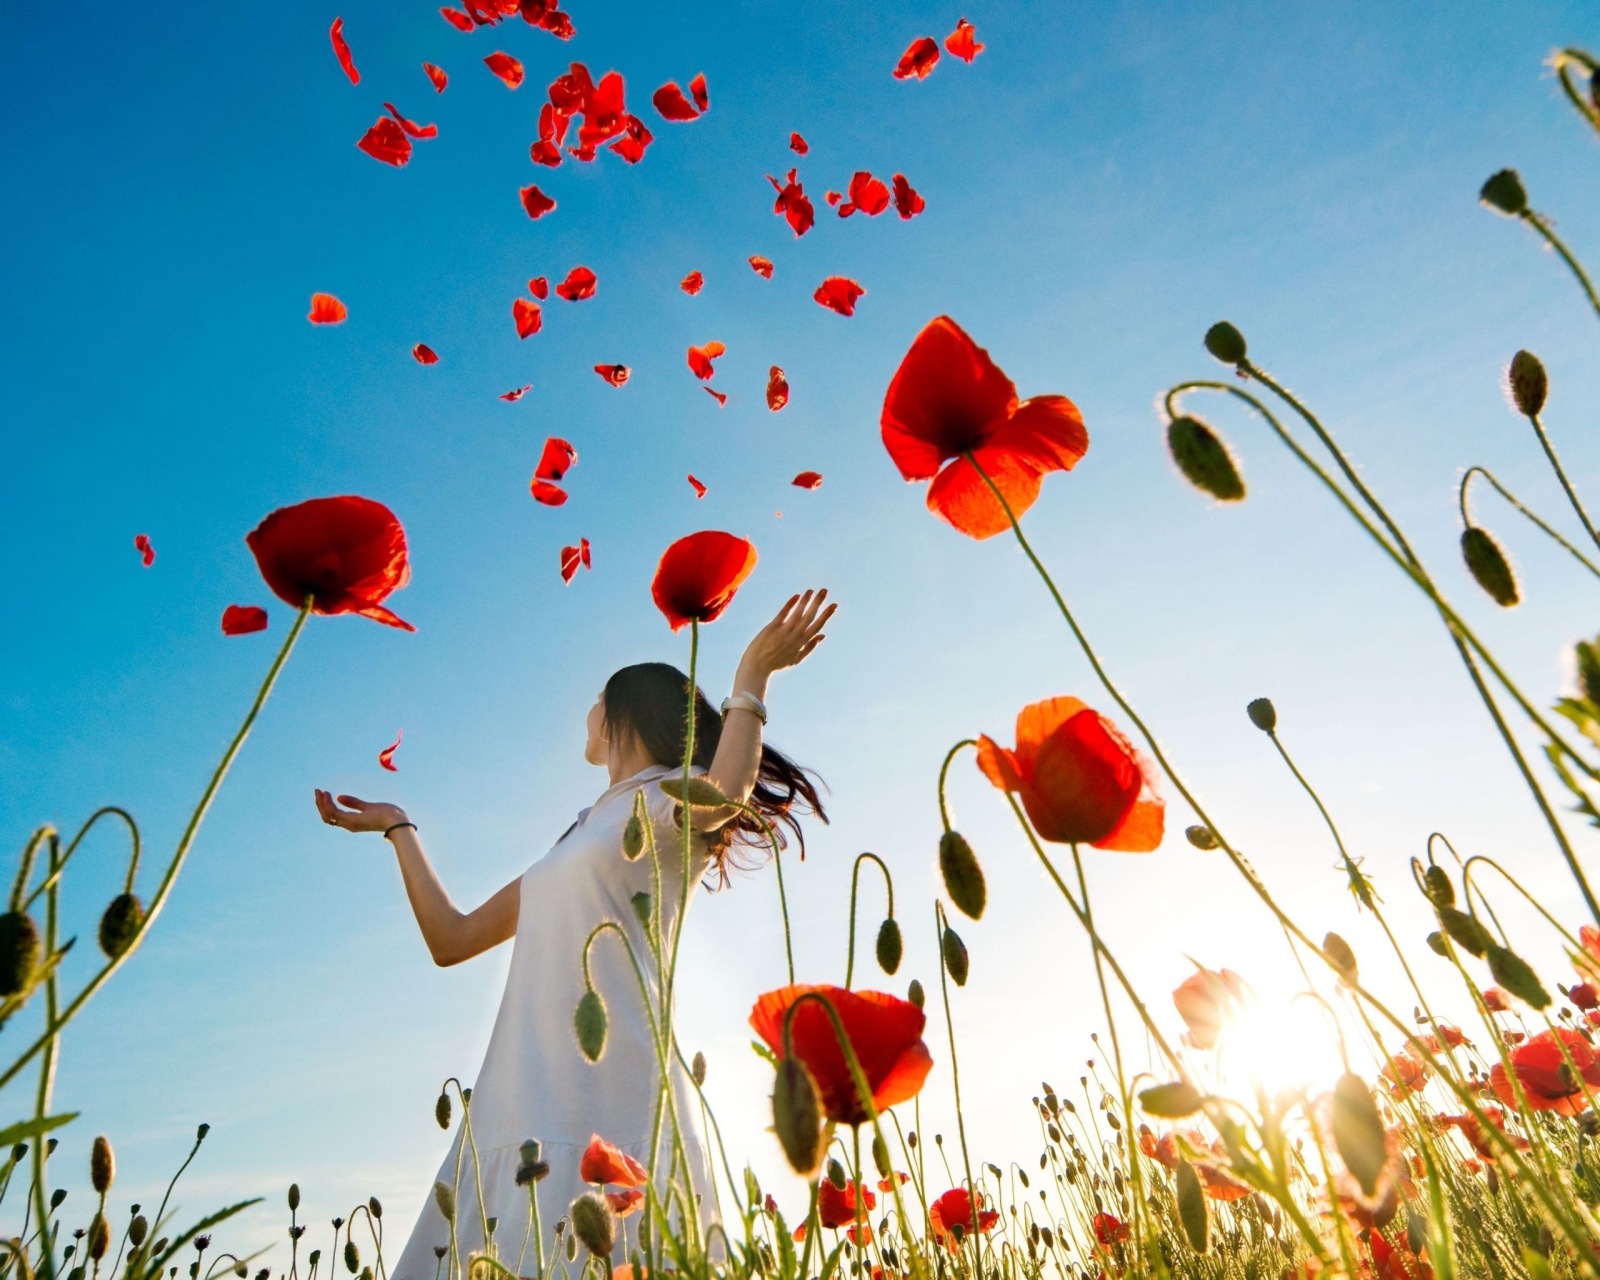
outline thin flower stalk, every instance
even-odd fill
[[[1600,579],[1600,568],[1567,539],[1519,500],[1486,468],[1475,465],[1467,469],[1462,478],[1459,488],[1459,505],[1464,525],[1473,526],[1468,507],[1468,489],[1473,477],[1480,475],[1510,504],[1527,519],[1565,550],[1593,575]]]
[[[854,861],[852,869],[847,960],[847,967],[844,985],[846,989],[851,988],[856,944],[856,923],[859,874],[862,863],[868,860],[876,864],[885,879],[887,900],[887,918],[892,920],[894,916],[894,902],[892,877],[887,866],[879,856],[870,852],[862,852]]]
[[[941,993],[947,1028],[958,1135],[962,1155],[964,1179],[961,1185],[967,1189],[974,1218],[977,1214],[976,1202],[970,1199],[977,1191],[972,1177],[969,1150],[965,1131],[964,1112],[961,1099],[960,1076],[955,1034],[948,987],[948,966],[941,960],[939,967]],[[945,934],[948,928],[942,903],[936,899],[934,904],[938,955],[945,955]],[[968,1234],[974,1237],[973,1250],[977,1274],[982,1275],[981,1257],[976,1237],[979,1233],[975,1230]]]

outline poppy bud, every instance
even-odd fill
[[[638,860],[644,849],[644,827],[638,815],[634,814],[628,820],[624,829],[622,845],[623,856],[630,861]]]
[[[301,1194],[297,1183],[292,1183],[288,1189],[287,1198],[287,1204],[292,1213],[297,1212],[301,1198]]]
[[[1463,558],[1469,571],[1476,582],[1496,603],[1505,608],[1512,608],[1520,602],[1520,592],[1515,576],[1503,551],[1491,535],[1477,526],[1469,525],[1463,530],[1460,543]]]
[[[1242,500],[1247,492],[1231,454],[1223,441],[1208,425],[1193,417],[1183,416],[1174,419],[1168,426],[1167,441],[1172,459],[1187,480],[1197,488],[1220,501],[1233,502]]]
[[[1209,1243],[1209,1220],[1207,1203],[1198,1175],[1188,1161],[1180,1159],[1175,1174],[1175,1185],[1178,1214],[1186,1238],[1196,1253],[1206,1254]]]
[[[131,893],[124,893],[113,899],[100,920],[98,931],[98,939],[101,950],[109,959],[118,959],[128,950],[144,921],[144,908],[139,898]]]
[[[1515,170],[1507,168],[1495,173],[1485,182],[1480,190],[1480,201],[1489,207],[1508,216],[1521,216],[1528,211],[1527,195],[1519,176]]]
[[[1208,851],[1217,849],[1219,844],[1215,836],[1209,828],[1198,824],[1188,826],[1185,831],[1186,838],[1191,845],[1198,849]]]
[[[321,1249],[313,1249],[308,1256],[308,1267],[314,1267],[318,1265],[321,1255]],[[442,1256],[444,1250],[436,1250],[436,1256]],[[159,1248],[152,1252],[160,1253]]]
[[[969,844],[957,831],[946,831],[941,838],[939,848],[939,863],[947,894],[954,905],[970,918],[980,919],[986,906],[986,884],[982,870]]]
[[[446,1222],[451,1223],[455,1222],[456,1208],[456,1198],[454,1190],[449,1184],[440,1181],[435,1183],[433,1188],[435,1202]]]
[[[908,986],[907,999],[911,1004],[920,1009],[925,1006],[925,991],[919,980],[913,978]]]
[[[1189,1116],[1200,1109],[1202,1096],[1195,1086],[1185,1081],[1175,1082],[1153,1086],[1140,1092],[1139,1099],[1142,1110],[1151,1115],[1167,1119],[1177,1119]]]
[[[1537,1010],[1542,1010],[1550,1004],[1552,999],[1530,966],[1513,952],[1490,941],[1486,949],[1489,968],[1496,983]]]
[[[605,1050],[608,1031],[608,1018],[605,1005],[598,992],[591,988],[586,990],[577,1007],[574,1018],[574,1025],[580,1049],[584,1055],[591,1063],[598,1062]]]
[[[836,1158],[830,1158],[827,1163],[826,1170],[827,1181],[837,1190],[843,1191],[846,1187],[847,1180],[844,1168]]]
[[[791,1055],[780,1061],[776,1073],[773,1100],[774,1129],[791,1167],[805,1179],[813,1176],[822,1159],[824,1144],[821,1110],[815,1084],[808,1070],[798,1057]]]
[[[1338,934],[1330,931],[1324,938],[1322,949],[1326,956],[1338,970],[1341,981],[1348,985],[1355,985],[1358,980],[1358,964],[1354,953],[1347,942]]]
[[[91,1152],[91,1184],[97,1193],[104,1196],[111,1187],[115,1174],[115,1163],[113,1150],[107,1138],[102,1135],[95,1138]]]
[[[1219,361],[1229,364],[1237,364],[1246,360],[1247,350],[1246,342],[1239,330],[1228,321],[1220,321],[1210,327],[1205,335],[1204,342],[1206,349]]]
[[[1513,357],[1509,365],[1507,377],[1513,400],[1519,412],[1530,418],[1538,415],[1543,409],[1548,394],[1548,378],[1545,368],[1537,356],[1526,350],[1519,350]]]
[[[691,1063],[691,1075],[697,1085],[703,1086],[706,1078],[707,1063],[703,1052],[697,1051]]]
[[[26,913],[19,911],[9,911],[0,915],[0,997],[19,995],[31,989],[36,971],[40,947],[40,940],[36,925]]]
[[[569,1209],[574,1237],[582,1242],[592,1255],[603,1257],[609,1256],[615,1244],[615,1218],[607,1202],[595,1192],[587,1192],[573,1201]]]
[[[11,1148],[11,1160],[13,1164],[20,1162],[26,1156],[29,1146],[25,1143],[18,1143]]]
[[[148,1220],[141,1215],[133,1218],[128,1229],[128,1237],[131,1244],[135,1249],[142,1245],[147,1235],[149,1227]]]
[[[381,1203],[375,1196],[369,1197],[368,1206],[371,1216],[375,1219],[381,1220],[383,1214]]]
[[[1442,928],[1455,943],[1476,957],[1483,957],[1488,946],[1492,945],[1492,939],[1480,922],[1473,916],[1452,907],[1436,907]]]
[[[528,1186],[543,1180],[550,1172],[550,1164],[539,1159],[525,1161],[519,1165],[515,1175],[515,1181],[518,1186]]]
[[[1388,1155],[1383,1124],[1366,1084],[1355,1074],[1346,1072],[1338,1081],[1332,1096],[1332,1129],[1336,1148],[1341,1158],[1368,1198],[1374,1195]]]
[[[464,1109],[470,1108],[471,1099],[473,1095],[473,1090],[470,1087],[461,1089]]]
[[[1263,732],[1270,734],[1275,732],[1277,721],[1275,708],[1269,698],[1256,698],[1247,705],[1247,714],[1253,725]]]
[[[881,1134],[875,1134],[872,1144],[872,1154],[875,1167],[882,1178],[890,1178],[892,1169],[888,1148],[886,1143]]]
[[[950,976],[959,988],[964,986],[969,973],[969,961],[967,949],[954,931],[946,927],[943,932],[942,947],[943,959]]]
[[[1577,671],[1578,686],[1584,698],[1592,704],[1600,706],[1600,645],[1581,641],[1574,646],[1575,663]]]
[[[1455,893],[1448,874],[1444,868],[1437,865],[1431,865],[1423,872],[1424,887],[1428,897],[1438,907],[1452,907],[1455,900]]]
[[[149,1252],[153,1256],[159,1256],[164,1252],[169,1242],[168,1237],[162,1237],[157,1240]]]
[[[709,780],[701,776],[691,776],[686,785],[681,775],[664,778],[658,783],[659,788],[670,797],[682,803],[686,800],[691,807],[717,808],[726,806],[731,803],[726,795]]]
[[[109,1244],[109,1229],[103,1214],[97,1210],[92,1220],[88,1231],[87,1246],[89,1256],[97,1263],[103,1260]]]
[[[347,1238],[343,1253],[343,1259],[347,1269],[352,1274],[356,1274],[360,1268],[360,1259],[359,1250],[352,1240]]]
[[[196,1137],[196,1141],[197,1145],[202,1142],[208,1134],[211,1126],[207,1123],[202,1123],[197,1126]]]
[[[876,944],[876,960],[885,973],[892,975],[898,970],[903,954],[903,940],[900,928],[894,918],[890,917],[885,919],[880,927]]]
[[[568,1263],[576,1261],[578,1242],[576,1235],[569,1235],[566,1240],[565,1249],[565,1253]]]
[[[452,1113],[452,1102],[446,1091],[442,1090],[436,1102],[435,1109],[435,1119],[441,1129],[447,1130],[451,1127]]]
[[[651,913],[652,899],[648,893],[641,891],[634,894],[631,899],[631,903],[639,920],[648,932],[651,924]]]
[[[1443,934],[1437,930],[1427,934],[1426,941],[1431,950],[1442,957],[1447,957],[1448,953]]]

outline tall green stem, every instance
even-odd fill
[[[941,992],[951,1056],[951,1069],[955,1106],[969,1208],[972,1212],[974,1229],[969,1232],[974,1254],[975,1276],[981,1276],[981,1256],[976,1222],[978,1217],[976,1201],[977,1187],[972,1177],[968,1145],[965,1132],[956,1042],[948,988],[948,966],[944,963],[946,922],[942,903],[935,900],[937,939],[939,944]]]
[[[1546,433],[1539,414],[1526,415],[1557,478],[1565,495],[1591,540],[1600,546],[1600,537],[1581,502]]]
[[[849,934],[845,988],[850,989],[852,985],[856,938],[857,901],[859,872],[863,861],[870,860],[878,866],[886,880],[887,902],[887,917],[893,919],[894,911],[893,882],[886,864],[875,853],[863,852],[854,861],[852,873],[849,920]],[[791,971],[791,984],[794,979]]]

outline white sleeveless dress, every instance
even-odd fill
[[[514,1271],[528,1230],[529,1189],[515,1185],[521,1143],[538,1139],[551,1173],[537,1185],[547,1264],[551,1254],[554,1225],[585,1187],[579,1176],[580,1156],[595,1132],[647,1165],[658,1068],[638,979],[614,931],[603,933],[592,949],[590,973],[607,1006],[610,1033],[602,1059],[591,1065],[577,1047],[573,1016],[583,992],[581,949],[594,926],[608,918],[623,927],[649,978],[652,970],[645,936],[633,904],[634,894],[653,891],[649,855],[629,863],[620,850],[636,793],[644,792],[662,862],[662,912],[667,923],[676,916],[682,882],[682,835],[673,820],[676,805],[656,784],[675,770],[657,765],[609,788],[522,878],[518,924],[505,992],[471,1099],[472,1132],[479,1159],[475,1176],[470,1146],[456,1163],[462,1135],[456,1106],[456,1136],[436,1180],[458,1186],[457,1245],[461,1259],[484,1246],[483,1217],[495,1218],[496,1253]],[[703,1222],[712,1222],[714,1205],[695,1089],[676,1061],[671,1070],[683,1138]],[[449,1243],[449,1227],[430,1193],[404,1251],[388,1271],[393,1280],[433,1280],[440,1272],[435,1249]],[[691,858],[691,897],[707,868],[703,839],[695,836]],[[659,1182],[664,1184],[669,1148],[664,1125]],[[536,1250],[530,1239],[522,1273],[532,1274]],[[480,1213],[477,1190],[480,1177],[484,1212]],[[620,1230],[616,1261],[624,1260]]]

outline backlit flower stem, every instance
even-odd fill
[[[1600,578],[1600,569],[1577,548],[1546,522],[1523,504],[1486,468],[1479,466],[1472,466],[1464,473],[1459,490],[1459,505],[1464,525],[1472,528],[1472,522],[1468,512],[1468,487],[1474,475],[1481,475],[1518,511],[1543,532],[1575,558],[1593,575]]]
[[[981,1256],[977,1240],[979,1234],[976,1228],[978,1213],[974,1199],[976,1187],[972,1178],[970,1160],[965,1132],[956,1042],[948,988],[948,966],[943,962],[945,935],[947,926],[942,903],[935,899],[935,909],[942,999],[945,1013],[951,1058],[951,1067],[959,1141],[961,1148],[969,1208],[972,1212],[974,1229],[972,1234],[976,1275],[982,1275]]]
[[[952,746],[946,755],[940,769],[938,784],[938,800],[941,819],[944,831],[948,832],[952,830],[946,795],[948,773],[956,755],[965,747],[977,748],[978,744],[975,739],[963,739]]]
[[[1583,96],[1572,79],[1570,67],[1575,63],[1581,67],[1586,77],[1592,76],[1598,67],[1595,59],[1583,50],[1567,47],[1552,55],[1550,61],[1564,92],[1573,106],[1591,127],[1600,133],[1600,114]]]
[[[852,875],[849,920],[849,939],[847,957],[847,969],[844,986],[849,990],[852,985],[855,952],[857,903],[859,872],[863,861],[870,860],[878,866],[885,878],[887,897],[887,918],[894,919],[893,881],[888,868],[881,858],[870,852],[862,852],[854,861]],[[786,936],[787,940],[787,922],[786,918]]]
[[[40,1222],[41,1262],[38,1272],[42,1280],[53,1280],[55,1273],[54,1249],[55,1237],[50,1228],[46,1173],[50,1142],[41,1133],[32,1144],[32,1185],[35,1211]],[[52,883],[46,897],[46,916],[43,943],[44,955],[54,954],[57,948],[59,916],[59,887],[54,881],[61,864],[59,838],[52,833],[47,844],[48,870]],[[58,1062],[60,1037],[58,1031],[49,1038],[42,1052],[35,1101],[35,1122],[41,1122],[48,1114]],[[58,1020],[58,971],[53,967],[44,982],[46,1002],[45,1018],[47,1026],[54,1026]]]
[[[1515,216],[1533,229],[1547,245],[1557,253],[1569,269],[1581,288],[1592,310],[1600,317],[1600,299],[1583,267],[1555,233],[1548,218],[1531,208],[1526,208]]]
[[[792,933],[781,861],[781,844],[777,831],[761,812],[749,804],[730,800],[730,806],[754,820],[765,835],[773,857],[780,898],[780,909],[783,922],[789,985],[795,984],[795,973],[792,946]]]
[[[1533,429],[1565,495],[1591,540],[1600,546],[1600,537],[1581,502],[1543,426],[1540,415],[1536,413],[1525,415]]]

